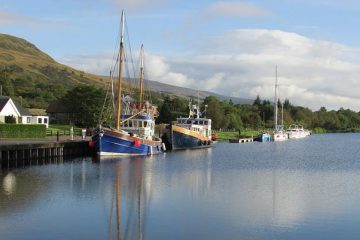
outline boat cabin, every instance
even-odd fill
[[[122,115],[121,118],[121,126],[122,130],[126,131],[132,134],[142,137],[146,139],[152,140],[152,137],[155,133],[155,121],[151,118],[148,116],[143,116],[141,115],[133,118],[129,118],[132,116],[128,115]]]
[[[211,139],[211,119],[203,118],[177,118],[176,122],[176,126],[177,125],[184,128],[197,132],[203,136],[207,138]]]

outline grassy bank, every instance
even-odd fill
[[[226,132],[215,132],[218,136],[217,140],[220,141],[227,141],[230,139],[242,138],[246,138],[258,135],[259,133],[258,131],[252,130],[244,130],[240,132],[240,136],[238,131]]]

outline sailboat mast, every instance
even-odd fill
[[[120,125],[121,105],[121,100],[122,80],[123,65],[124,57],[124,37],[125,19],[125,15],[124,11],[122,11],[121,22],[121,29],[120,48],[119,53],[120,57],[119,68],[119,78],[118,87],[117,106],[117,114],[116,129],[119,130],[120,130]]]
[[[282,115],[281,124],[283,128],[284,126],[284,114],[283,109],[284,105],[282,101]]]
[[[140,91],[140,97],[139,110],[143,109],[142,108],[143,94],[143,88],[144,72],[144,53],[143,44],[141,45],[140,56],[140,89],[139,87]]]
[[[275,129],[277,129],[277,128],[278,122],[277,124],[278,111],[277,100],[278,102],[277,95],[277,85],[278,87],[277,82],[277,66],[276,64],[275,73],[275,102],[274,100],[275,108],[275,112],[274,116],[275,124]]]

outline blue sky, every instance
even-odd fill
[[[360,87],[359,75],[360,71],[360,34],[356,31],[359,24],[360,3],[354,0],[337,1],[333,0],[278,0],[220,1],[200,0],[194,1],[168,0],[76,0],[49,1],[43,0],[22,1],[18,0],[0,0],[0,32],[17,36],[28,40],[58,61],[89,72],[100,74],[108,74],[119,31],[120,14],[122,9],[126,10],[128,28],[132,48],[135,52],[143,42],[147,56],[147,78],[154,80],[175,85],[212,91],[226,95],[254,99],[258,93],[262,98],[273,98],[274,71],[275,65],[279,66],[280,93],[282,98],[288,98],[295,104],[307,106],[315,110],[323,106],[329,109],[348,108],[360,110],[360,101],[356,90]]]

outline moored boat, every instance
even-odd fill
[[[211,127],[211,119],[204,117],[200,117],[201,114],[198,105],[192,105],[190,101],[189,106],[190,112],[189,117],[185,118],[177,118],[176,121],[170,124],[168,131],[163,135],[163,139],[165,139],[166,148],[170,150],[192,149],[201,148],[206,148],[212,146],[212,140]]]
[[[274,118],[274,130],[272,134],[272,140],[275,141],[284,141],[289,139],[288,135],[284,129],[283,126],[284,126],[283,119],[283,104],[282,107],[282,114],[281,112],[282,118],[281,117],[282,122],[281,125],[278,125],[278,99],[277,92],[278,88],[277,73],[277,67],[276,65],[275,72],[275,96],[274,107],[275,111]]]
[[[310,135],[310,130],[309,132],[306,128],[305,130],[302,125],[300,125],[292,124],[292,126],[291,124],[287,130],[287,133],[289,137],[289,139],[296,139],[303,138]]]
[[[108,156],[125,155],[129,156],[134,155],[150,155],[162,152],[162,142],[160,138],[154,137],[155,125],[155,118],[157,114],[157,109],[148,102],[143,100],[142,86],[144,74],[143,51],[143,46],[141,47],[140,78],[140,86],[139,101],[134,101],[130,96],[122,97],[122,77],[124,57],[124,35],[125,21],[124,10],[121,17],[122,27],[120,40],[119,61],[119,76],[117,96],[117,101],[115,113],[116,122],[115,123],[116,127],[104,127],[100,125],[94,132],[92,139],[97,154],[101,156]],[[125,114],[121,116],[122,105],[125,105],[123,111]]]
[[[261,133],[260,135],[254,137],[254,141],[261,142],[270,142],[271,140],[271,135],[269,133],[263,132],[265,133]]]

